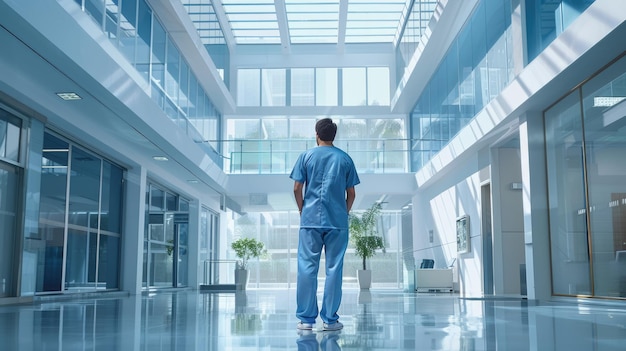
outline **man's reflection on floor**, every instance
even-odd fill
[[[299,337],[296,342],[297,343],[298,351],[341,351],[338,341],[341,333],[341,331],[327,331],[318,333],[308,330],[310,331],[298,331]]]

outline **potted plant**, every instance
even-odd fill
[[[264,251],[264,244],[261,242],[253,238],[239,238],[231,243],[231,247],[235,252],[235,253],[238,258],[235,270],[235,283],[238,290],[244,290],[246,287],[248,279],[248,261],[252,258],[256,258],[262,255]]]
[[[357,256],[362,257],[362,270],[357,270],[357,276],[359,283],[361,289],[369,289],[371,285],[371,271],[367,269],[366,263],[368,258],[373,257],[378,249],[385,249],[383,238],[378,235],[376,226],[382,207],[381,202],[375,202],[372,206],[365,211],[361,216],[350,214],[349,219],[349,231],[351,236],[351,240],[354,245]]]

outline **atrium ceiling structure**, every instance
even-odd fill
[[[181,0],[197,29],[204,44],[225,44],[232,48],[236,45],[255,44],[278,44],[287,49],[294,44],[334,44],[341,46],[347,43],[395,43],[402,29],[402,24],[409,10],[410,0],[242,0]]]

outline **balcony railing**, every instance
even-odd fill
[[[307,139],[274,140],[260,139],[247,139],[245,140],[229,140],[221,141],[224,152],[224,163],[223,168],[226,173],[237,174],[286,174],[290,173],[299,155],[304,151],[316,146],[315,140]],[[407,173],[409,168],[409,139],[358,139],[342,140],[336,139],[334,145],[351,155],[357,169],[361,173]]]

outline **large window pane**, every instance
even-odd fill
[[[36,292],[51,291],[61,291],[65,219],[66,194],[67,184],[69,144],[61,139],[46,133],[44,137],[42,164],[42,172],[40,206],[39,234],[43,244],[40,249],[39,256],[40,264],[43,268],[43,274],[38,274]]]
[[[43,274],[38,276],[36,292],[59,291],[63,289],[80,290],[113,289],[118,287],[119,268],[119,241],[117,251],[110,246],[105,250],[101,245],[108,245],[99,231],[113,231],[117,237],[121,232],[121,215],[123,211],[122,194],[122,170],[108,162],[104,162],[105,167],[101,169],[102,159],[62,140],[46,132],[44,138],[40,214],[40,234],[45,241],[45,245],[39,254]],[[98,278],[98,264],[104,264],[106,269],[104,284],[95,284],[103,281]],[[66,197],[68,178],[68,157],[71,153],[71,171],[69,181],[69,198]],[[67,247],[65,267],[63,267],[63,246]],[[65,280],[63,286],[60,284],[64,268]],[[66,224],[65,208],[70,209]],[[67,230],[67,243],[63,237]]]
[[[343,106],[362,106],[366,105],[366,69],[362,66],[357,68],[342,68],[342,88]]]
[[[120,27],[119,36],[119,48],[127,59],[134,65],[136,61],[135,54],[137,35],[136,25],[137,23],[137,0],[124,0],[121,5]]]
[[[564,0],[560,1],[548,0],[536,0],[534,1],[525,1],[526,8],[525,13],[528,48],[528,60],[531,61],[549,45],[566,28],[588,7],[596,0]]]
[[[150,37],[152,25],[152,12],[144,0],[138,0],[138,19],[137,32],[138,34],[136,44],[136,52],[135,56],[136,60],[135,65],[136,69],[148,80],[148,73],[150,69],[150,43],[151,45]],[[158,25],[158,21],[154,21],[154,25]]]
[[[260,69],[240,69],[236,72],[238,73],[237,88],[237,106],[260,106],[261,96],[260,73]]]
[[[168,38],[167,43],[167,58],[166,65],[165,88],[166,93],[171,100],[175,103],[173,104],[178,104],[178,100],[180,67],[180,54],[178,50],[171,39]]]
[[[122,214],[121,210],[123,206],[122,200],[123,194],[123,170],[120,168],[104,160],[103,165],[102,196],[101,199],[101,230],[121,234],[122,226]]]
[[[589,256],[585,193],[584,188],[582,121],[580,113],[580,103],[578,95],[575,91],[545,113],[546,145],[546,153],[548,174],[550,231],[553,293],[566,295],[591,294],[591,285],[589,279]]]
[[[261,79],[261,90],[262,106],[286,106],[286,69],[263,69]]]
[[[267,255],[250,261],[250,287],[261,288],[283,288],[295,285],[297,273],[297,255],[299,224],[299,217],[296,211],[275,211],[273,212],[249,212],[242,216],[238,214],[233,213],[227,217],[230,222],[227,240],[228,244],[238,237],[248,237],[255,238],[263,242],[267,251]],[[400,259],[400,241],[402,228],[400,214],[394,211],[382,213],[379,222],[379,231],[383,233],[386,250],[385,254],[379,254],[367,261],[370,266],[377,267],[374,271],[374,280],[375,287],[388,288],[398,288],[402,286],[402,263]],[[344,262],[344,287],[357,288],[356,271],[362,267],[362,259],[356,256],[353,246],[349,245]],[[227,244],[222,257],[235,258],[234,253]],[[324,278],[324,259],[322,255],[319,274],[320,279]]]
[[[96,280],[95,273],[95,265],[97,254],[97,236],[99,216],[99,202],[101,167],[101,160],[77,147],[72,147],[69,208],[69,223],[71,227],[68,231],[67,254],[65,281],[65,289],[94,289]]]
[[[623,161],[623,156],[626,151],[626,93],[626,59],[623,58],[582,87],[585,134],[585,154],[589,199],[589,207],[593,210],[589,212],[592,245],[594,296],[626,297],[626,184],[624,180],[626,176],[626,165]]]
[[[386,67],[371,67],[367,69],[367,89],[368,105],[375,105],[388,106],[390,101],[389,69]]]
[[[65,282],[65,289],[69,290],[95,289],[95,261],[97,254],[97,235],[95,232],[71,229],[68,231],[67,256]]]
[[[315,101],[314,91],[315,87],[315,70],[311,68],[307,68],[297,69],[291,69],[291,106],[313,106]]]
[[[149,281],[150,286],[159,287],[173,287],[173,263],[172,261],[173,245],[167,245],[155,243],[150,243],[150,259],[151,263]]]
[[[0,293],[0,297],[15,296],[16,290],[15,288],[17,280],[15,274],[17,271],[15,261],[16,244],[17,240],[17,195],[19,175],[18,168],[4,163],[0,161],[0,260],[0,281],[4,282]]]
[[[98,273],[98,287],[108,289],[115,289],[119,288],[119,281],[120,251],[120,237],[105,235],[100,235]]]
[[[7,111],[0,109],[0,158],[4,158],[16,162],[19,160],[19,151],[21,131],[21,120],[10,114]]]
[[[338,106],[338,83],[337,68],[316,68],[315,85],[316,106]]]

